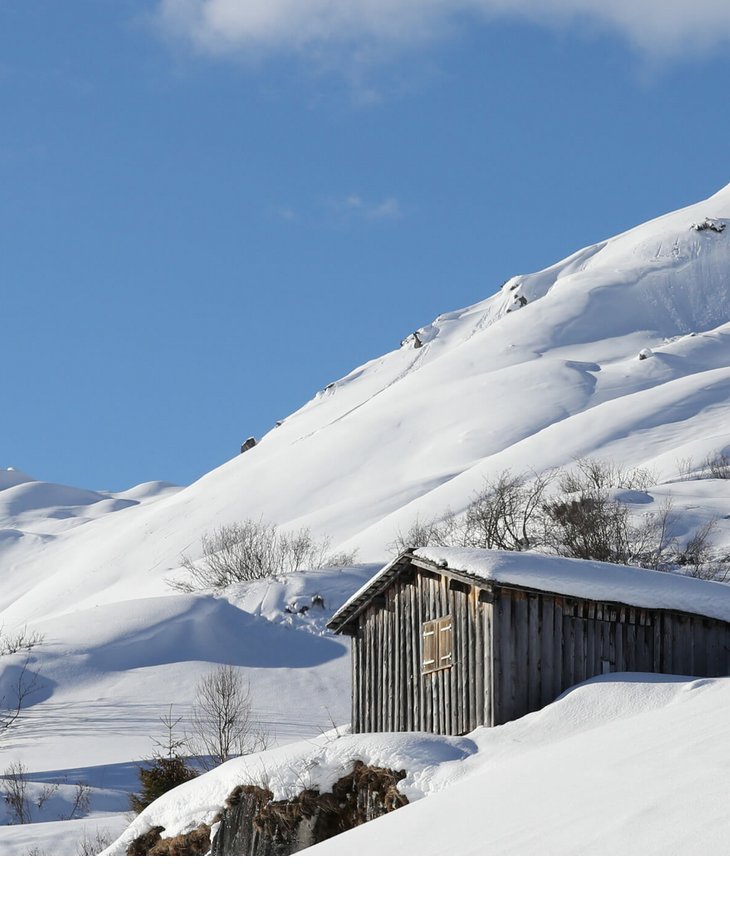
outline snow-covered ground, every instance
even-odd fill
[[[730,186],[707,200],[580,251],[542,272],[511,278],[489,299],[438,318],[394,350],[333,383],[262,438],[257,445],[184,489],[158,481],[117,493],[46,484],[17,469],[0,469],[0,623],[8,632],[24,625],[46,637],[35,653],[41,672],[27,717],[0,742],[0,772],[22,760],[34,785],[65,782],[55,799],[76,781],[91,785],[90,824],[98,817],[112,833],[122,831],[127,792],[136,788],[134,762],[150,753],[166,709],[188,710],[196,680],[218,662],[237,664],[251,681],[256,714],[283,743],[315,736],[349,717],[348,643],[323,632],[324,619],[388,559],[387,546],[416,520],[464,510],[484,481],[506,469],[544,471],[586,456],[654,469],[657,485],[627,498],[643,514],[673,500],[678,537],[715,518],[714,542],[730,549],[730,480],[709,478],[704,458],[730,449],[730,229],[694,228],[708,219],[730,223]],[[180,575],[180,555],[198,557],[205,532],[243,519],[260,517],[288,529],[308,526],[317,537],[330,536],[333,550],[357,550],[359,565],[341,572],[301,574],[212,594],[175,594],[167,581]],[[68,853],[80,824],[44,822],[54,807],[45,803],[30,824],[0,830],[0,853],[52,850]],[[327,599],[323,614],[285,612],[316,593]],[[0,689],[12,682],[14,659],[0,659]],[[720,687],[699,692],[712,703],[724,696]],[[418,803],[393,819],[414,816]]]
[[[730,680],[627,674],[597,677],[570,690],[547,708],[496,728],[480,728],[463,738],[421,734],[327,735],[312,741],[230,762],[160,798],[129,826],[108,853],[124,853],[130,841],[155,826],[163,826],[163,838],[186,832],[202,823],[211,824],[236,784],[268,786],[277,800],[295,796],[305,788],[328,790],[357,760],[409,773],[398,786],[410,805],[307,850],[304,855],[354,855],[597,854],[644,855],[667,854],[727,855],[730,842],[727,745],[730,740]]]
[[[166,733],[161,719],[172,710],[173,717],[188,715],[199,679],[217,664],[235,665],[250,684],[255,723],[273,744],[317,736],[349,719],[349,654],[347,642],[325,629],[326,618],[374,571],[372,566],[356,566],[348,569],[301,573],[235,586],[215,594],[176,594],[155,598],[135,599],[47,617],[37,624],[44,642],[32,652],[39,678],[22,720],[4,735],[0,744],[0,773],[18,761],[27,769],[29,824],[0,827],[0,854],[36,853],[73,854],[105,837],[108,844],[128,825],[129,793],[139,790],[137,761],[150,757]],[[6,658],[0,683],[10,696],[15,672],[11,657]],[[73,809],[78,785],[88,786],[87,804]],[[325,608],[299,613],[317,593],[324,599]],[[0,826],[18,820],[4,803],[0,807]],[[53,785],[59,786],[49,799],[37,804]]]

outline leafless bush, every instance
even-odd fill
[[[386,548],[389,552],[398,555],[408,549],[429,546],[447,546],[459,543],[457,538],[458,532],[455,516],[451,511],[448,511],[440,518],[422,520],[417,517],[405,533],[398,531],[394,539]]]
[[[353,564],[356,553],[329,554],[330,542],[328,538],[316,540],[306,528],[290,532],[281,531],[277,525],[251,519],[219,527],[210,534],[204,534],[201,540],[203,554],[198,561],[184,555],[180,558],[180,565],[188,574],[188,578],[167,580],[168,585],[174,589],[186,592],[226,587],[237,582],[256,580],[306,568],[311,569],[346,566]]]
[[[210,769],[232,758],[265,749],[267,744],[267,735],[252,716],[252,698],[249,684],[234,666],[224,665],[216,668],[199,681],[190,718],[190,731],[186,735],[186,745],[203,769]]]
[[[4,628],[0,625],[0,657],[13,655],[19,652],[23,652],[28,653],[43,643],[43,635],[35,631],[29,631],[26,625],[12,634],[6,634]]]
[[[396,551],[431,544],[517,550],[530,549],[550,552],[565,556],[663,570],[678,570],[693,577],[723,581],[730,580],[730,557],[718,555],[714,550],[711,538],[716,526],[714,520],[698,528],[684,546],[676,536],[678,518],[668,500],[655,513],[637,514],[635,505],[621,498],[620,491],[646,491],[657,482],[653,471],[643,468],[625,468],[595,459],[579,459],[571,469],[537,475],[533,472],[514,473],[505,471],[486,483],[459,519],[450,512],[442,518],[423,523],[418,521],[390,547]],[[716,455],[713,464],[718,477],[730,477],[730,457]],[[692,472],[692,459],[678,462],[680,474]]]
[[[31,822],[31,815],[27,795],[28,791],[27,770],[21,762],[13,762],[3,773],[4,791],[4,801],[9,808],[17,824],[23,825]]]
[[[112,843],[112,839],[111,835],[107,830],[97,828],[94,836],[90,835],[84,830],[82,837],[77,846],[77,855],[82,856],[97,856]]]
[[[544,497],[554,477],[554,473],[523,473],[515,475],[507,470],[485,484],[484,488],[476,495],[466,511],[463,532],[463,545],[487,549],[526,550],[544,545]]]
[[[647,469],[627,469],[595,459],[582,459],[570,470],[559,476],[560,495],[545,504],[547,545],[553,551],[563,556],[654,568],[663,568],[671,557],[673,545],[672,534],[675,518],[669,503],[658,512],[637,517],[628,504],[615,496],[616,490],[632,490],[645,491],[655,483],[654,475]]]
[[[26,627],[8,635],[0,625],[0,657],[17,657],[17,663],[12,671],[14,673],[5,686],[5,692],[0,698],[0,736],[18,721],[28,698],[37,688],[38,672],[34,665],[35,661],[31,651],[43,643],[44,636],[35,631],[29,632]]]
[[[626,468],[611,462],[590,458],[582,458],[576,460],[572,468],[559,473],[559,484],[561,491],[565,494],[603,495],[614,489],[645,491],[656,484],[656,474],[644,467]]]
[[[74,796],[70,810],[67,814],[58,816],[61,821],[74,819],[76,817],[80,818],[87,815],[90,809],[90,800],[91,788],[82,781],[74,785],[75,789]]]
[[[694,459],[690,456],[679,458],[676,460],[678,480],[685,481],[692,480],[694,473]]]
[[[36,798],[35,803],[38,809],[42,809],[44,805],[56,795],[60,789],[60,784],[56,783],[56,784],[45,784]]]
[[[704,463],[705,468],[708,470],[711,478],[727,480],[730,479],[730,456],[721,451],[707,456]]]
[[[697,529],[687,543],[683,550],[677,553],[675,560],[676,564],[681,567],[684,574],[701,579],[727,582],[730,578],[730,559],[726,556],[718,556],[714,551],[711,537],[717,528],[717,520],[712,519]]]

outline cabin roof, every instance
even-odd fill
[[[409,566],[420,562],[493,586],[513,587],[600,602],[619,603],[648,609],[667,609],[704,616],[730,622],[730,584],[721,583],[615,564],[559,557],[529,552],[516,552],[457,547],[425,547],[407,551],[384,567],[346,602],[328,623],[328,627],[339,633],[343,632],[378,595]]]

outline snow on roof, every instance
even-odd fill
[[[721,583],[615,564],[560,557],[528,552],[515,552],[456,547],[425,547],[413,551],[413,557],[459,572],[497,583],[598,601],[620,603],[651,609],[671,609],[710,617],[730,622],[730,585]]]
[[[648,609],[671,609],[730,622],[730,584],[722,583],[616,564],[560,557],[528,552],[517,552],[458,547],[424,547],[404,553],[381,569],[340,607],[327,626],[341,634],[363,608],[374,598],[412,561],[420,560],[466,575],[470,575],[486,581],[595,601],[624,604]]]

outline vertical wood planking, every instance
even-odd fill
[[[470,731],[479,725],[489,724],[486,718],[486,708],[484,692],[485,672],[487,664],[487,655],[485,651],[484,632],[483,626],[487,604],[479,601],[479,592],[475,591],[470,607],[469,630],[470,643],[472,648],[470,663],[470,673],[474,673],[471,687],[471,694],[474,700],[470,705],[470,712],[469,721],[463,730]]]
[[[578,683],[585,680],[585,620],[583,615],[584,609],[584,603],[581,601],[577,601],[574,608],[572,621],[574,645],[573,660],[573,683]]]
[[[563,635],[562,631],[563,619],[563,605],[556,599],[551,598],[553,605],[553,633],[552,637],[553,649],[553,697],[557,697],[561,693],[563,681],[562,669],[563,647]]]
[[[495,670],[494,663],[495,641],[495,602],[481,604],[483,607],[480,618],[480,628],[482,628],[482,642],[483,654],[479,664],[483,666],[483,696],[484,724],[491,726],[495,724],[495,708],[494,704],[495,690]]]
[[[513,717],[522,716],[529,708],[528,685],[528,675],[530,664],[530,656],[528,622],[528,603],[526,595],[523,591],[513,591],[515,614],[513,624],[513,646],[515,650],[512,675],[515,685],[515,706],[513,710]]]
[[[452,682],[452,713],[454,733],[461,734],[469,730],[468,724],[469,720],[468,694],[469,680],[468,646],[469,638],[468,634],[470,610],[468,602],[463,604],[457,602],[454,597],[454,620],[458,631],[457,654],[455,662],[455,677]]]
[[[573,620],[568,611],[564,607],[562,621],[562,638],[563,648],[561,689],[563,690],[574,683],[574,635]]]
[[[541,636],[542,628],[542,604],[539,595],[530,593],[525,595],[525,602],[527,607],[528,623],[527,655],[528,669],[527,673],[528,677],[527,691],[528,709],[532,711],[540,708],[541,692],[541,678],[542,656]]]
[[[391,660],[391,665],[393,673],[393,685],[391,731],[404,731],[403,724],[401,720],[401,687],[403,682],[401,668],[403,658],[401,650],[403,639],[403,628],[400,617],[403,607],[403,598],[406,588],[404,580],[399,580],[398,588],[395,592],[393,606],[390,613],[392,622],[393,636],[393,656]]]
[[[360,663],[358,659],[358,641],[356,634],[350,644],[350,652],[352,675],[350,684],[352,695],[351,713],[352,719],[352,728],[353,734],[359,733],[358,722],[358,718],[360,711],[360,699],[358,696],[358,688],[360,669]]]
[[[545,706],[553,700],[555,696],[553,692],[554,672],[555,663],[553,639],[554,621],[554,611],[555,607],[553,599],[539,594],[539,601],[541,609],[541,627],[540,650],[541,663],[540,670],[540,694],[539,701],[541,706]]]
[[[495,606],[494,637],[495,659],[495,683],[493,700],[497,717],[496,723],[500,724],[509,720],[512,707],[510,689],[509,671],[511,663],[510,630],[511,610],[510,596],[507,591],[502,591]]]

